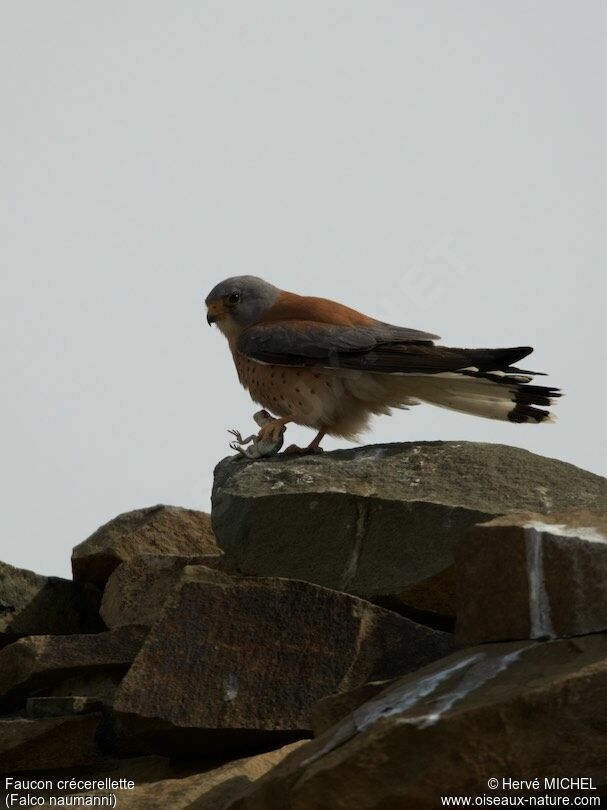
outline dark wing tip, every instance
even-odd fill
[[[534,350],[533,347],[525,346],[520,347],[515,347],[510,350],[513,354],[513,358],[511,362],[517,362],[531,354]]]
[[[413,328],[403,327],[381,321],[376,321],[379,328],[377,336],[380,339],[418,343],[429,343],[442,338],[437,335]]]

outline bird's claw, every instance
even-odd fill
[[[297,455],[318,454],[324,452],[324,450],[322,447],[314,446],[310,446],[302,448],[296,445],[289,445],[284,451],[285,454],[290,455]]]

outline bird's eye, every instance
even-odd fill
[[[229,303],[233,305],[237,304],[240,299],[240,293],[236,292],[235,292],[230,295],[228,299]]]

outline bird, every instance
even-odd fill
[[[332,300],[284,291],[256,276],[244,275],[225,279],[212,288],[205,300],[207,323],[216,326],[227,339],[240,382],[254,400],[274,416],[261,427],[260,438],[278,442],[289,422],[316,430],[316,437],[305,447],[289,446],[286,453],[319,453],[325,435],[356,441],[367,428],[372,417],[424,403],[476,416],[517,423],[540,423],[554,420],[549,408],[561,393],[559,388],[530,384],[534,376],[544,374],[518,368],[515,364],[534,351],[529,347],[467,349],[437,345],[438,335],[415,329],[389,324]]]

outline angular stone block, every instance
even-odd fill
[[[282,748],[246,758],[233,760],[214,768],[209,768],[199,773],[194,773],[176,778],[167,778],[146,783],[136,782],[134,789],[116,790],[118,807],[124,810],[151,810],[155,808],[171,810],[225,810],[257,780],[285,758],[289,754],[301,746],[304,742],[295,742]],[[104,795],[102,791],[76,794],[85,798]]]
[[[223,558],[221,554],[188,557],[168,555],[159,556],[143,555],[120,565],[111,574],[104,591],[101,607],[101,615],[106,625],[110,628],[128,625],[152,625],[162,613],[166,601],[180,580],[184,568],[188,565],[204,565],[208,567],[217,567]]]
[[[98,765],[108,760],[107,756],[103,755],[95,743],[95,734],[101,720],[101,714],[88,714],[77,717],[49,718],[44,719],[0,718],[0,774],[12,775],[22,771],[39,771],[63,768],[75,768],[91,765]],[[11,785],[3,784],[3,788],[10,788]]]
[[[452,582],[453,548],[471,526],[519,509],[545,514],[572,507],[607,508],[607,480],[561,461],[545,458],[514,447],[466,442],[429,442],[369,446],[297,458],[283,456],[250,462],[226,458],[216,467],[212,514],[213,526],[219,546],[224,550],[227,569],[258,576],[279,576],[300,579],[338,590],[342,590],[391,607],[399,603],[406,609],[455,616],[454,589]]]
[[[313,741],[301,747],[251,787],[247,794],[233,803],[229,810],[264,810],[275,807],[303,810],[315,808],[380,810],[384,808],[438,808],[441,796],[472,796],[492,794],[509,797],[534,795],[534,791],[508,791],[502,788],[502,779],[540,780],[539,796],[548,793],[543,779],[574,775],[595,788],[569,792],[565,795],[596,797],[607,782],[607,760],[604,755],[607,736],[607,636],[600,634],[563,641],[489,644],[467,649],[398,680]],[[491,790],[488,779],[498,779],[499,789]]]
[[[120,747],[127,752],[178,750],[245,750],[310,735],[312,706],[324,695],[414,669],[451,651],[453,636],[427,628],[359,599],[307,583],[280,579],[233,578],[202,567],[190,567],[185,571],[181,586],[166,607],[161,619],[153,626],[146,642],[117,693],[114,705]]]
[[[218,553],[210,521],[210,516],[205,513],[173,506],[158,505],[121,514],[99,528],[87,539],[73,549],[72,558],[73,579],[92,582],[103,587],[111,573],[121,563],[145,554],[157,555],[194,556]]]
[[[504,516],[474,527],[456,549],[456,569],[458,596],[457,623],[457,640],[462,644],[518,639],[540,639],[583,635],[607,630],[607,512],[577,509],[545,516],[527,513]]]
[[[43,696],[62,683],[66,683],[68,690],[78,678],[81,689],[88,679],[94,686],[99,676],[114,676],[119,681],[127,671],[140,648],[147,632],[147,628],[128,627],[93,635],[53,636],[34,636],[21,639],[0,651],[0,707],[6,708],[25,704],[26,698],[35,696],[38,692]]]
[[[0,647],[26,635],[63,634],[95,632],[105,629],[98,613],[102,593],[90,583],[77,583],[57,577],[48,577],[0,562]]]

